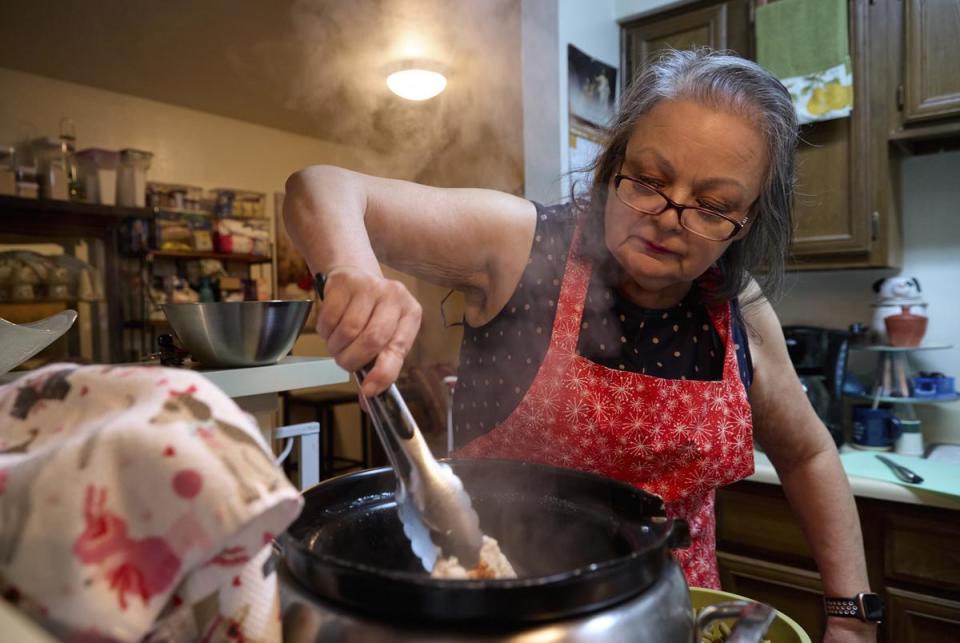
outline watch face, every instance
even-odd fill
[[[861,601],[863,608],[865,621],[878,622],[883,619],[884,609],[882,601],[878,595],[873,593],[865,593],[861,595]]]

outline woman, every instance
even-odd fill
[[[329,275],[317,327],[340,366],[351,371],[377,358],[362,390],[369,396],[383,389],[396,378],[419,327],[421,308],[403,285],[383,278],[377,260],[418,277],[461,290],[465,297],[465,331],[455,403],[457,456],[520,458],[590,470],[629,482],[663,496],[671,515],[685,517],[691,525],[693,547],[677,554],[691,585],[719,587],[714,546],[714,490],[752,473],[754,435],[772,460],[819,563],[827,596],[850,597],[869,591],[856,508],[832,441],[806,399],[791,366],[777,317],[760,292],[776,292],[789,240],[791,192],[797,125],[789,95],[779,82],[752,62],[707,52],[671,52],[634,81],[597,163],[589,198],[582,203],[549,209],[507,194],[474,189],[437,189],[325,167],[307,168],[290,177],[284,217],[290,235],[312,269]],[[829,617],[827,642],[874,640],[875,626],[860,621]]]

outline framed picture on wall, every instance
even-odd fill
[[[568,96],[569,112],[571,119],[575,117],[591,125],[602,128],[608,126],[614,117],[618,69],[590,56],[572,45],[568,45]]]

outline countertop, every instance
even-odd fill
[[[244,368],[201,370],[197,371],[220,388],[228,395],[233,398],[275,393],[283,391],[345,383],[349,380],[349,374],[335,364],[334,359],[327,357],[307,357],[289,356],[272,365]],[[0,376],[0,385],[14,381],[30,371],[15,371]]]
[[[851,488],[855,496],[875,499],[951,509],[960,511],[960,498],[955,498],[947,495],[869,478],[848,475]],[[766,454],[754,451],[755,473],[745,480],[756,482],[779,485],[780,481],[774,468]]]
[[[304,357],[290,356],[273,365],[233,369],[199,370],[198,372],[215,384],[231,397],[235,398],[254,395],[266,394],[298,389],[345,383],[349,380],[349,374],[337,365],[332,357]]]

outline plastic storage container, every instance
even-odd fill
[[[203,189],[200,187],[182,184],[147,182],[147,202],[148,206],[170,211],[177,211],[200,212],[208,211],[208,207],[203,198]]]
[[[115,151],[95,148],[90,148],[79,151],[76,155],[79,172],[79,178],[87,201],[107,205],[116,205],[117,174],[117,167],[119,163],[119,153]]]
[[[37,171],[35,167],[19,166],[16,170],[16,194],[18,197],[36,199],[39,197],[39,186],[37,176]]]
[[[120,151],[120,162],[117,177],[117,201],[118,205],[130,207],[146,207],[146,178],[153,155],[151,152],[127,148]]]
[[[264,257],[271,257],[271,250],[269,228],[269,220],[263,219],[237,218],[222,218],[217,221],[215,228],[215,247],[218,252],[232,254],[249,254]]]
[[[266,194],[257,192],[224,188],[218,188],[211,191],[214,198],[214,213],[220,217],[255,218],[266,218]]]
[[[0,195],[16,196],[16,183],[15,148],[8,146],[0,145]]]

